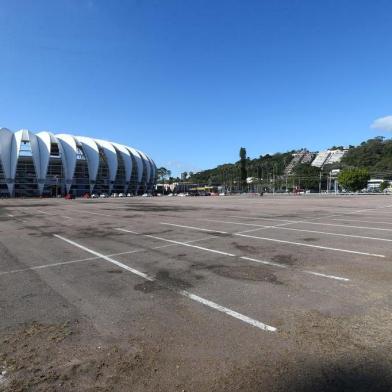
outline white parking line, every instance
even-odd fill
[[[392,206],[392,205],[388,205],[386,206],[381,206],[374,208],[368,208],[354,211],[351,213],[361,213],[369,211],[377,210],[387,208],[391,208]]]
[[[300,223],[305,224],[315,225],[332,226],[337,227],[354,228],[370,230],[375,230],[392,232],[392,229],[363,226],[347,225],[340,224],[336,224],[321,222],[313,222],[301,220],[294,220],[296,221],[282,219],[278,218],[274,219],[268,218],[253,217],[235,216],[231,216],[239,219],[258,220],[279,221],[286,222],[289,224],[296,224]]]
[[[202,247],[196,245],[192,245],[186,242],[182,242],[171,240],[156,236],[145,234],[147,235],[143,235],[143,236],[156,239],[163,241],[169,242],[175,244],[181,245],[198,249],[208,251],[210,252],[224,255],[233,257],[236,255],[229,253],[225,252]],[[121,228],[117,228],[114,230],[135,234],[135,232],[125,229]]]
[[[330,278],[343,281],[349,281],[349,279],[336,276],[320,273],[312,271],[309,271],[305,270],[304,273],[306,273],[317,276]]]
[[[97,259],[97,257],[92,257],[88,258],[73,260],[62,262],[47,264],[32,267],[7,271],[0,272],[0,276],[29,271],[42,269],[52,267],[70,264],[87,261]]]
[[[283,264],[267,261],[257,259],[244,256],[240,256],[241,259],[250,261],[262,264],[269,265],[280,268],[287,268],[287,266]]]
[[[240,320],[255,327],[265,331],[275,332],[277,329],[274,327],[266,324],[242,314],[204,298],[184,290],[179,290],[169,286],[143,272],[139,271],[100,253],[59,235],[55,234],[55,237],[64,241],[87,252],[99,257],[113,264],[149,281],[157,281],[159,284],[168,289],[192,300],[223,313]]]
[[[56,234],[53,236],[64,241],[87,252],[105,260],[122,268],[149,281],[154,281],[154,278],[153,278],[142,272],[128,266],[122,263],[115,260],[110,257],[86,247],[66,238]]]
[[[79,212],[84,213],[86,213],[96,215],[102,216],[109,217],[113,218],[113,215],[106,214],[102,213],[93,212],[84,210],[79,210]]]
[[[361,236],[360,235],[348,234],[329,232],[319,231],[315,230],[301,229],[296,228],[282,227],[282,225],[275,225],[271,226],[237,222],[227,221],[213,220],[214,222],[227,224],[247,226],[258,227],[258,229],[254,229],[243,231],[235,234],[241,234],[259,230],[264,229],[269,229],[282,230],[303,232],[320,234],[327,235],[342,237],[354,238],[381,241],[388,242],[392,242],[392,239],[381,238],[377,237]],[[212,221],[211,219],[207,221]]]
[[[165,225],[173,226],[177,227],[193,229],[199,231],[209,232],[216,233],[224,234],[228,234],[227,232],[223,231],[213,230],[204,228],[200,228],[192,226],[181,225],[170,223],[160,222],[160,224]]]
[[[42,214],[49,215],[53,215],[49,213],[44,211],[40,210],[37,209],[36,211]]]
[[[301,272],[313,275],[332,279],[342,281],[350,281],[350,279],[342,277],[326,274],[321,273],[312,271],[305,270],[301,270]],[[247,257],[242,256],[241,259],[252,261],[259,263],[273,266],[283,268],[288,268],[287,265],[282,264],[273,262],[270,262],[253,258]]]
[[[263,229],[266,227],[256,227],[256,228],[243,231],[235,233],[238,234],[244,234],[246,233],[258,231]]]
[[[281,268],[287,268],[287,266],[283,264],[262,260],[257,259],[243,256],[239,256],[234,254],[216,250],[214,249],[203,247],[191,245],[186,242],[181,242],[159,237],[146,234],[140,234],[144,236],[152,238],[167,242],[176,244],[190,247],[209,252],[221,254],[227,256],[233,257],[237,257],[241,259],[256,262],[262,264],[273,266]],[[313,275],[318,276],[345,281],[349,281],[349,278],[337,277],[332,275],[328,275],[315,272],[314,271]],[[129,233],[135,234],[134,232],[121,228],[114,229],[117,230]],[[299,272],[310,273],[309,271],[298,270]],[[234,235],[238,235],[235,232]]]
[[[392,222],[378,221],[359,220],[351,219],[337,218],[332,219],[330,220],[337,221],[355,222],[362,223],[366,223],[379,224],[383,224],[392,225]]]
[[[290,244],[291,245],[308,247],[339,252],[355,254],[366,256],[370,256],[374,257],[385,258],[385,255],[362,252],[351,250],[336,248],[322,246],[290,241],[277,239],[274,238],[262,237],[253,236],[245,234],[236,233],[233,235],[249,238],[257,239],[267,241]]]
[[[87,261],[99,259],[101,257],[93,257],[89,258],[74,260],[65,261],[65,262],[52,263],[20,269],[13,270],[7,271],[0,271],[0,276],[5,275],[17,273],[24,272],[32,270],[36,270],[53,267],[70,264]],[[128,251],[106,255],[108,257],[112,257],[129,254],[145,252],[151,249],[138,249],[134,250]],[[176,246],[176,244],[168,244],[150,248],[154,250],[156,249],[160,249],[169,247]],[[210,239],[210,237],[204,237],[204,238],[192,240],[187,242],[191,243],[192,242],[204,241],[205,240]]]

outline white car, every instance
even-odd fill
[[[118,197],[125,197],[125,194],[124,193],[120,193],[119,192]]]
[[[100,198],[106,198],[109,196],[105,193],[101,193],[103,194],[100,194]]]
[[[91,198],[98,198],[99,197],[98,194],[93,194],[92,193]]]
[[[132,197],[134,196],[130,193],[127,193],[126,197]]]

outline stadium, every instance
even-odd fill
[[[25,197],[42,196],[51,197],[68,194],[76,196],[82,196],[87,194],[108,195],[119,193],[135,195],[151,192],[156,181],[156,166],[153,160],[141,151],[119,144],[103,140],[65,134],[59,134],[55,135],[49,132],[42,132],[35,134],[27,130],[20,130],[14,133],[6,128],[0,128],[0,197]]]

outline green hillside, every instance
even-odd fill
[[[363,142],[358,146],[350,146],[349,150],[340,162],[330,165],[324,166],[321,170],[308,164],[301,164],[297,165],[289,176],[285,176],[285,169],[292,159],[292,154],[296,151],[290,151],[282,153],[268,154],[255,159],[246,158],[247,176],[255,178],[257,182],[265,188],[271,188],[271,183],[277,189],[299,185],[308,189],[318,189],[321,175],[323,186],[327,179],[329,174],[332,169],[342,169],[352,167],[367,168],[372,177],[376,177],[388,179],[392,179],[392,139],[386,139],[382,137],[376,137]],[[188,181],[201,184],[218,185],[223,184],[233,188],[240,187],[240,160],[233,163],[229,163],[217,166],[216,168],[206,170],[193,174]]]

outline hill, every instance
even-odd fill
[[[321,168],[312,166],[310,162],[303,164],[296,164],[290,174],[284,171],[293,159],[293,154],[298,151],[287,151],[289,152],[262,155],[254,159],[246,158],[247,176],[253,178],[265,188],[271,188],[271,182],[276,189],[288,187],[292,184],[300,182],[300,185],[309,189],[318,189],[321,177],[323,184],[328,180],[328,176],[331,170],[336,169],[342,169],[350,167],[359,167],[368,169],[372,177],[388,179],[392,179],[392,139],[386,139],[383,137],[376,137],[363,142],[358,146],[350,146],[347,152],[340,161],[329,165],[326,165]],[[192,174],[188,181],[194,183],[214,185],[225,185],[232,188],[239,187],[240,181],[240,160],[233,163],[228,163],[206,170]],[[335,146],[330,149],[340,148]]]

